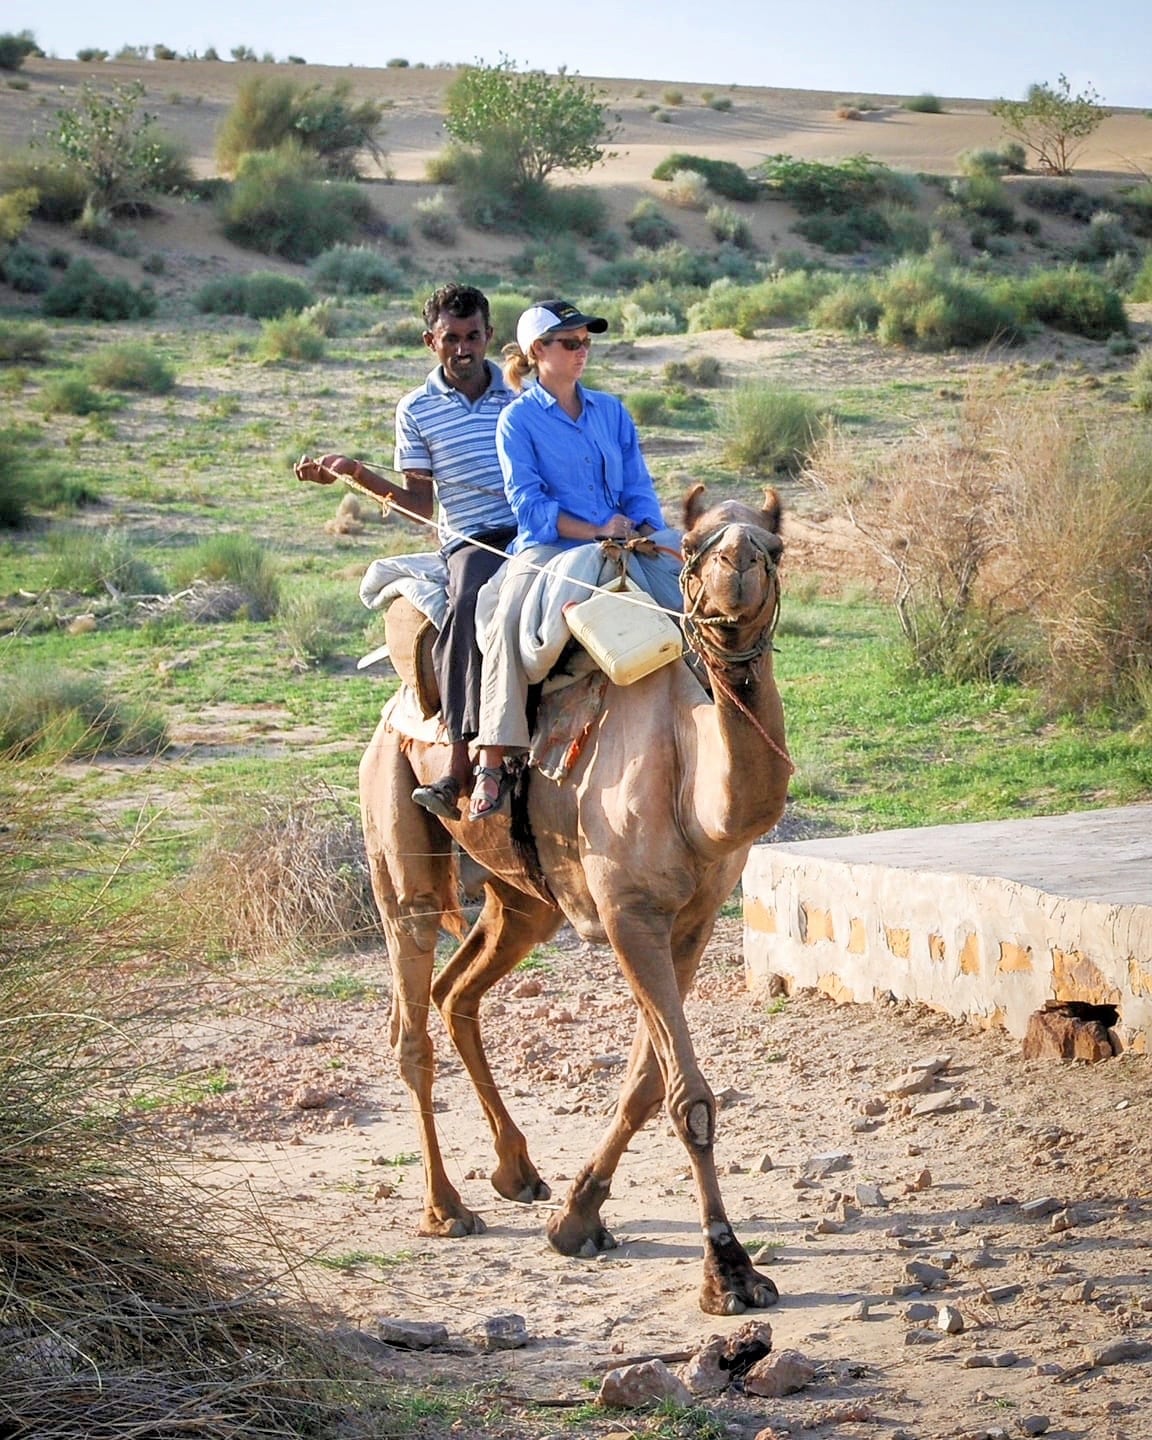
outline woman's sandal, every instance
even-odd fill
[[[433,815],[444,820],[456,821],[460,818],[458,809],[462,788],[460,782],[451,774],[429,784],[418,786],[412,793],[412,799]]]
[[[473,821],[485,819],[504,810],[514,782],[514,777],[503,765],[496,767],[477,765],[474,772],[476,778],[469,807],[468,818]]]

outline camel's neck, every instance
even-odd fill
[[[714,676],[714,704],[697,710],[697,750],[694,785],[694,819],[702,838],[719,853],[751,842],[772,828],[783,811],[791,770],[786,751],[782,707],[772,673],[770,652],[759,659],[748,680]]]

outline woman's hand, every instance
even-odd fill
[[[616,514],[611,517],[606,526],[597,527],[599,533],[613,539],[622,540],[631,539],[636,529],[626,515]]]

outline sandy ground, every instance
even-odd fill
[[[911,1006],[838,1006],[812,993],[774,1003],[749,996],[744,984],[738,919],[721,920],[689,1009],[696,1045],[722,1107],[717,1155],[733,1224],[781,1289],[781,1305],[769,1312],[777,1349],[796,1348],[818,1367],[814,1384],[785,1400],[755,1399],[734,1389],[705,1401],[738,1438],[844,1419],[826,1433],[920,1437],[1012,1433],[1023,1417],[1046,1415],[1053,1436],[1117,1440],[1145,1436],[1152,1366],[1139,1360],[1077,1371],[1091,1346],[1119,1339],[1152,1340],[1152,1190],[1146,1064],[1131,1057],[1091,1068],[1021,1060],[1016,1043]],[[166,1113],[162,1124],[185,1146],[198,1177],[225,1197],[254,1196],[277,1243],[313,1257],[309,1281],[335,1312],[370,1336],[383,1316],[443,1323],[450,1338],[431,1351],[379,1350],[386,1374],[453,1385],[500,1386],[511,1428],[483,1433],[516,1434],[517,1396],[559,1404],[583,1400],[609,1367],[645,1357],[683,1358],[711,1334],[731,1334],[742,1321],[704,1316],[695,1305],[700,1260],[695,1202],[684,1154],[662,1118],[640,1135],[623,1161],[604,1214],[620,1246],[597,1260],[570,1260],[550,1251],[542,1232],[551,1204],[518,1207],[489,1188],[490,1142],[466,1076],[434,1021],[439,1068],[435,1107],[449,1171],[466,1201],[486,1217],[486,1235],[449,1242],[416,1237],[422,1194],[415,1125],[386,1041],[388,978],[383,954],[342,957],[336,970],[207,991],[175,1043],[175,1064],[189,1076],[226,1073],[230,1089]],[[613,1104],[635,1016],[609,953],[565,934],[491,993],[484,1012],[494,1069],[540,1169],[559,1197],[591,1148]],[[514,1312],[526,1320],[528,1345],[489,1353],[474,1338],[486,1319]],[[909,1066],[932,1057],[948,1062],[931,1093],[902,1098],[891,1092]],[[921,1292],[907,1275],[910,1261],[939,1266],[939,1283]],[[944,1335],[935,1317],[943,1304],[959,1310],[963,1332]],[[1047,1198],[1036,1219],[1022,1207]],[[340,985],[353,999],[323,999]]]

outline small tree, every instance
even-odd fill
[[[240,84],[235,102],[223,120],[217,136],[216,159],[224,173],[235,172],[245,154],[274,150],[287,143],[297,144],[317,158],[326,174],[349,179],[357,176],[357,155],[366,150],[382,168],[386,154],[378,140],[383,107],[373,101],[353,101],[347,80],[328,88],[316,84],[303,86],[291,79],[255,74]]]
[[[517,185],[525,189],[543,182],[555,170],[585,171],[604,160],[603,143],[611,140],[617,129],[607,125],[599,91],[562,71],[554,77],[536,70],[518,74],[514,63],[505,56],[496,66],[478,65],[467,68],[449,89],[446,99],[445,127],[452,139],[509,165]]]
[[[14,71],[20,68],[28,55],[43,56],[43,52],[37,43],[32,32],[26,29],[16,33],[8,32],[0,35],[0,69]]]
[[[139,81],[128,84],[115,83],[109,93],[84,84],[73,106],[57,112],[56,129],[49,142],[64,160],[74,165],[82,173],[89,189],[88,199],[94,208],[114,210],[139,204],[149,191],[165,188],[171,174],[173,161],[173,142],[156,130],[156,116],[138,112],[138,105],[146,90]]]
[[[1061,177],[1070,174],[1073,161],[1083,147],[1083,143],[1111,113],[1100,102],[1100,97],[1090,85],[1074,96],[1066,75],[1060,74],[1055,86],[1045,83],[1032,84],[1023,101],[997,100],[990,107],[991,113],[1001,120],[1006,130],[1035,156],[1040,169]]]

